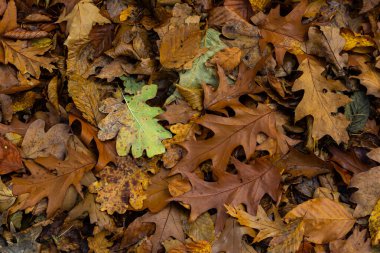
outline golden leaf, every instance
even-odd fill
[[[183,86],[177,84],[176,86],[178,90],[178,91],[190,105],[193,109],[200,110],[202,110],[203,106],[203,89],[191,88]]]

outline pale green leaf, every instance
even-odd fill
[[[152,157],[155,155],[165,153],[165,148],[161,141],[171,137],[171,133],[159,124],[155,117],[163,112],[160,108],[148,106],[145,102],[150,99],[154,98],[157,92],[157,85],[146,85],[134,96],[124,96],[125,103],[115,98],[108,98],[104,100],[99,110],[108,114],[98,125],[99,129],[98,136],[101,141],[111,139],[117,136],[116,143],[116,148],[119,155],[124,156],[128,154],[130,150],[135,158],[142,156],[145,149],[148,157]]]
[[[208,29],[202,41],[202,48],[207,48],[208,50],[206,53],[195,59],[193,63],[193,67],[189,70],[180,73],[180,79],[179,83],[181,86],[195,88],[201,88],[201,84],[204,83],[212,85],[217,85],[216,70],[210,67],[206,67],[205,64],[215,53],[227,47],[219,38],[220,34],[219,32],[213,29]]]
[[[141,89],[144,85],[144,83],[143,82],[139,82],[135,79],[129,76],[123,76],[119,78],[123,81],[124,88],[125,86],[124,91],[125,92],[129,94],[137,94],[137,92],[141,90]]]

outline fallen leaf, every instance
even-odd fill
[[[14,204],[16,200],[16,197],[12,194],[12,190],[7,187],[7,184],[6,186],[0,178],[0,212],[4,212]]]
[[[186,155],[174,168],[171,174],[194,171],[202,162],[211,159],[213,164],[213,172],[216,177],[223,175],[231,154],[234,149],[240,145],[243,146],[247,158],[250,158],[256,150],[257,142],[257,136],[260,132],[266,134],[269,138],[273,138],[277,145],[277,149],[279,153],[286,153],[288,150],[287,138],[276,130],[275,123],[274,112],[264,105],[260,104],[254,109],[248,108],[238,103],[230,104],[230,108],[234,109],[235,115],[232,117],[225,117],[207,114],[196,120],[196,123],[208,128],[214,132],[214,136],[205,140],[198,140],[192,139],[179,144],[188,151]],[[218,150],[223,150],[223,152],[218,152]]]
[[[380,148],[375,148],[377,149],[374,149],[367,153],[367,156],[371,159],[379,163],[380,163]]]
[[[87,239],[90,250],[89,251],[90,253],[94,252],[95,253],[107,253],[111,252],[108,248],[112,246],[113,244],[112,242],[108,241],[108,239],[106,237],[108,233],[106,233],[108,232],[103,230],[95,234],[94,233],[94,237],[90,237]]]
[[[145,149],[149,158],[155,155],[164,153],[165,149],[161,141],[171,137],[171,134],[164,129],[157,121],[154,117],[158,116],[163,111],[159,108],[149,106],[144,103],[155,96],[157,91],[157,86],[153,85],[147,85],[142,88],[141,92],[134,96],[124,96],[125,105],[119,100],[112,98],[105,99],[100,107],[100,111],[109,114],[97,125],[100,129],[98,133],[98,137],[101,141],[112,139],[117,135],[116,148],[119,155],[123,156],[127,155],[130,149],[132,149],[132,155],[136,158],[142,156]]]
[[[379,182],[377,179],[380,173],[380,166],[369,169],[370,170],[356,174],[352,177],[349,187],[353,187],[358,189],[358,191],[354,192],[351,196],[350,200],[355,203],[358,203],[353,213],[354,217],[363,217],[369,215],[375,206],[378,199],[380,195],[380,189]]]
[[[35,205],[44,198],[48,198],[47,215],[48,217],[52,217],[55,212],[61,207],[67,191],[72,184],[78,192],[81,193],[81,180],[84,174],[95,166],[96,162],[93,156],[78,139],[71,137],[68,142],[68,151],[67,158],[62,161],[53,156],[47,157],[41,157],[37,158],[33,161],[26,161],[25,164],[31,173],[31,175],[24,178],[16,177],[12,177],[13,188],[12,190],[14,195],[19,195],[29,193],[29,197],[22,202],[20,209],[24,209]]]
[[[356,56],[350,56],[350,60],[351,64],[350,65],[358,66],[361,72],[362,73],[356,76],[360,81],[360,83],[366,87],[367,89],[367,94],[369,94],[373,95],[377,97],[380,97],[380,89],[379,85],[380,79],[380,73],[373,67],[367,64],[367,58],[364,56],[358,55],[354,55]]]
[[[56,23],[67,22],[67,30],[69,34],[64,44],[69,45],[75,41],[88,38],[88,37],[94,24],[106,24],[111,22],[106,18],[101,15],[98,8],[93,4],[92,0],[81,0],[75,5],[69,14],[60,17]]]
[[[18,170],[22,168],[23,168],[23,166],[20,153],[16,146],[11,142],[1,137],[0,138],[0,173],[1,175],[10,173]]]
[[[69,212],[67,217],[65,221],[66,222],[68,223],[87,213],[90,219],[90,223],[92,224],[96,224],[101,228],[107,229],[107,230],[111,231],[114,229],[115,225],[113,220],[107,213],[100,210],[100,206],[99,204],[95,202],[95,195],[90,193],[87,193],[82,201],[79,203]]]
[[[76,75],[72,75],[68,82],[68,89],[69,93],[73,100],[76,106],[82,113],[83,117],[96,127],[100,121],[104,118],[104,115],[99,111],[101,95],[100,92],[100,85],[92,81],[85,79],[80,76]]]
[[[280,16],[280,5],[270,11],[268,15],[265,17],[265,21],[259,24],[260,31],[262,38],[259,43],[262,50],[267,43],[272,43],[275,48],[276,61],[282,66],[285,54],[287,51],[296,55],[301,55],[305,53],[305,43],[308,26],[301,23],[301,19],[307,7],[308,1],[303,0],[285,17]]]
[[[211,58],[210,63],[215,64],[221,66],[224,70],[228,71],[232,71],[233,69],[239,65],[241,57],[241,51],[239,48],[233,47],[231,48],[226,48],[219,51]]]
[[[173,200],[183,202],[191,206],[190,220],[193,221],[201,214],[213,208],[217,208],[217,218],[215,227],[217,233],[222,230],[226,217],[224,211],[224,204],[233,205],[238,205],[244,203],[247,207],[249,213],[255,213],[261,199],[267,193],[272,199],[276,200],[279,195],[280,172],[266,159],[262,157],[251,164],[244,164],[235,159],[231,159],[238,172],[237,175],[226,173],[215,182],[207,182],[200,179],[195,175],[191,173],[185,173],[192,185],[192,189],[183,195],[173,198]]]
[[[153,245],[152,252],[157,252],[160,247],[161,242],[162,242],[170,237],[173,237],[181,241],[184,241],[184,233],[182,229],[181,222],[181,215],[183,215],[178,207],[170,205],[158,213],[155,214],[149,213],[146,214],[140,218],[136,219],[140,222],[148,223],[155,223],[156,226],[154,234],[150,238]]]
[[[175,102],[170,104],[171,105],[166,106],[166,111],[158,116],[159,119],[168,121],[169,124],[181,123],[185,124],[189,122],[191,118],[197,115],[200,115],[198,111],[192,109],[186,102],[182,100],[179,100]]]
[[[108,163],[112,162],[116,163],[116,159],[117,155],[115,146],[113,141],[105,141],[103,142],[99,140],[97,136],[98,130],[93,126],[86,122],[80,118],[70,114],[69,117],[69,122],[70,126],[76,121],[80,122],[81,126],[81,133],[80,137],[83,142],[88,146],[94,140],[99,153],[98,161],[96,165],[96,169],[99,170],[103,169]]]
[[[147,173],[143,168],[139,168],[130,157],[126,157],[117,159],[116,167],[110,166],[106,167],[98,173],[98,177],[100,177],[100,181],[94,182],[90,187],[90,192],[97,194],[96,201],[101,204],[100,211],[106,211],[111,215],[115,212],[122,214],[126,212],[129,207],[136,209],[141,209],[143,206],[143,202],[147,197],[144,191],[147,187],[149,182],[149,177]]]
[[[348,104],[345,107],[345,112],[346,118],[348,118],[351,122],[348,128],[349,133],[357,133],[363,130],[369,117],[370,111],[370,103],[368,98],[365,94],[365,92],[364,92],[359,91],[354,93],[351,97],[352,101]]]
[[[169,30],[164,36],[161,40],[160,49],[160,61],[162,65],[166,68],[173,68],[177,69],[182,68],[185,64],[187,68],[191,68],[192,62],[197,55],[201,53],[200,46],[201,39],[202,33],[200,29],[198,24],[191,24],[187,25],[182,25],[175,28]]]
[[[68,125],[63,124],[59,124],[55,125],[45,132],[45,122],[39,119],[33,122],[29,127],[26,133],[21,146],[22,148],[24,158],[30,158],[47,157],[51,155],[59,159],[64,159],[66,152],[66,144],[71,134],[69,133],[70,129]]]
[[[351,101],[346,95],[335,93],[338,91],[343,91],[347,89],[338,81],[327,79],[321,75],[324,69],[320,63],[312,58],[306,58],[301,63],[298,69],[304,72],[295,82],[292,89],[294,91],[304,90],[304,94],[303,98],[295,110],[295,122],[309,115],[313,116],[313,122],[312,135],[313,139],[317,141],[326,135],[330,135],[337,143],[347,142],[349,138],[346,129],[350,123],[342,114],[337,113],[337,112],[337,108],[345,105]],[[338,115],[333,115],[334,112]]]
[[[215,237],[214,232],[214,223],[209,213],[206,212],[201,215],[193,222],[186,222],[184,226],[185,233],[194,241],[206,241],[210,243],[214,241]]]
[[[288,220],[292,220],[301,218],[305,228],[304,237],[310,242],[321,244],[343,238],[352,228],[356,221],[350,212],[341,204],[327,198],[316,198],[305,202],[297,206],[286,214],[285,219]]]
[[[345,240],[337,240],[329,243],[330,251],[333,253],[338,253],[342,252],[353,253],[359,252],[364,253],[368,253],[372,252],[372,251],[369,240],[366,240],[366,230],[362,230],[360,231],[358,227],[355,227],[351,236]]]
[[[352,172],[355,174],[369,170],[370,168],[368,165],[360,161],[353,151],[348,152],[344,152],[334,146],[330,146],[328,149],[332,155],[333,156],[329,159],[332,161],[336,163],[342,167],[344,169]]]

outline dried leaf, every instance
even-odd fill
[[[354,217],[363,217],[369,215],[375,206],[378,199],[380,195],[380,189],[378,177],[380,174],[380,166],[379,166],[370,169],[370,170],[363,172],[357,174],[352,177],[351,182],[349,187],[354,187],[359,189],[358,191],[354,192],[351,196],[350,200],[355,203],[357,203],[354,213],[353,212]]]
[[[64,159],[66,152],[66,144],[71,134],[69,132],[70,129],[68,125],[62,124],[58,124],[51,127],[45,134],[45,122],[39,119],[33,122],[29,127],[27,131],[23,140],[22,145],[23,156],[26,158],[30,158],[47,157],[51,155],[59,159]]]
[[[99,110],[101,97],[100,92],[100,85],[92,81],[85,79],[80,76],[76,75],[72,75],[68,83],[68,89],[69,93],[73,100],[76,106],[82,113],[84,118],[88,121],[95,126],[97,126],[104,116]]]
[[[350,123],[342,114],[337,113],[337,109],[338,107],[343,106],[350,102],[350,99],[345,95],[336,93],[336,91],[343,91],[347,89],[338,81],[334,80],[328,80],[320,74],[325,70],[318,61],[311,58],[306,58],[300,63],[299,70],[303,71],[302,76],[295,81],[292,90],[295,91],[304,90],[305,92],[302,100],[298,105],[295,111],[295,122],[309,115],[312,115],[314,119],[313,123],[312,134],[313,139],[317,141],[326,135],[330,135],[337,143],[347,142],[349,138],[346,129]],[[338,115],[333,115],[334,112]]]
[[[13,188],[13,194],[18,195],[29,193],[29,197],[21,203],[20,209],[24,209],[35,205],[44,198],[48,198],[47,216],[50,217],[61,207],[67,191],[72,184],[78,192],[81,193],[81,180],[84,174],[95,166],[96,162],[93,156],[83,145],[78,139],[70,138],[68,142],[68,151],[67,158],[63,161],[60,160],[52,156],[44,158],[45,157],[40,157],[32,161],[26,161],[25,164],[31,173],[31,175],[24,178],[14,177],[12,178]]]
[[[218,52],[211,58],[210,63],[215,64],[221,66],[224,70],[228,71],[232,71],[233,69],[239,65],[242,53],[240,49],[235,47],[223,49],[222,50]]]
[[[108,253],[112,252],[107,248],[112,247],[113,243],[109,241],[108,240],[106,237],[108,233],[104,230],[95,234],[94,233],[94,237],[90,237],[87,239],[90,250],[89,251],[90,253],[94,252],[95,253]]]
[[[317,198],[305,202],[297,206],[286,214],[285,219],[292,220],[302,218],[305,230],[304,234],[306,239],[307,240],[314,243],[321,244],[343,238],[351,229],[355,223],[355,220],[350,212],[341,204],[327,198]]]
[[[59,111],[59,105],[58,88],[58,77],[56,76],[54,76],[50,81],[48,85],[48,98],[49,100],[57,111]]]
[[[329,243],[331,253],[338,253],[342,252],[353,253],[359,252],[364,253],[369,253],[373,252],[370,245],[370,241],[366,239],[366,230],[359,231],[359,227],[355,227],[351,236],[346,240],[337,240]]]
[[[0,173],[1,175],[10,173],[14,171],[16,171],[22,168],[23,166],[20,153],[16,146],[11,142],[1,137],[0,138]]]

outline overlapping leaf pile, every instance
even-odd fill
[[[380,237],[380,145],[379,131],[380,111],[380,2],[376,0],[349,1],[325,0],[278,1],[258,0],[50,0],[0,0],[0,196],[1,228],[0,252],[114,252],[225,253],[376,252]]]

